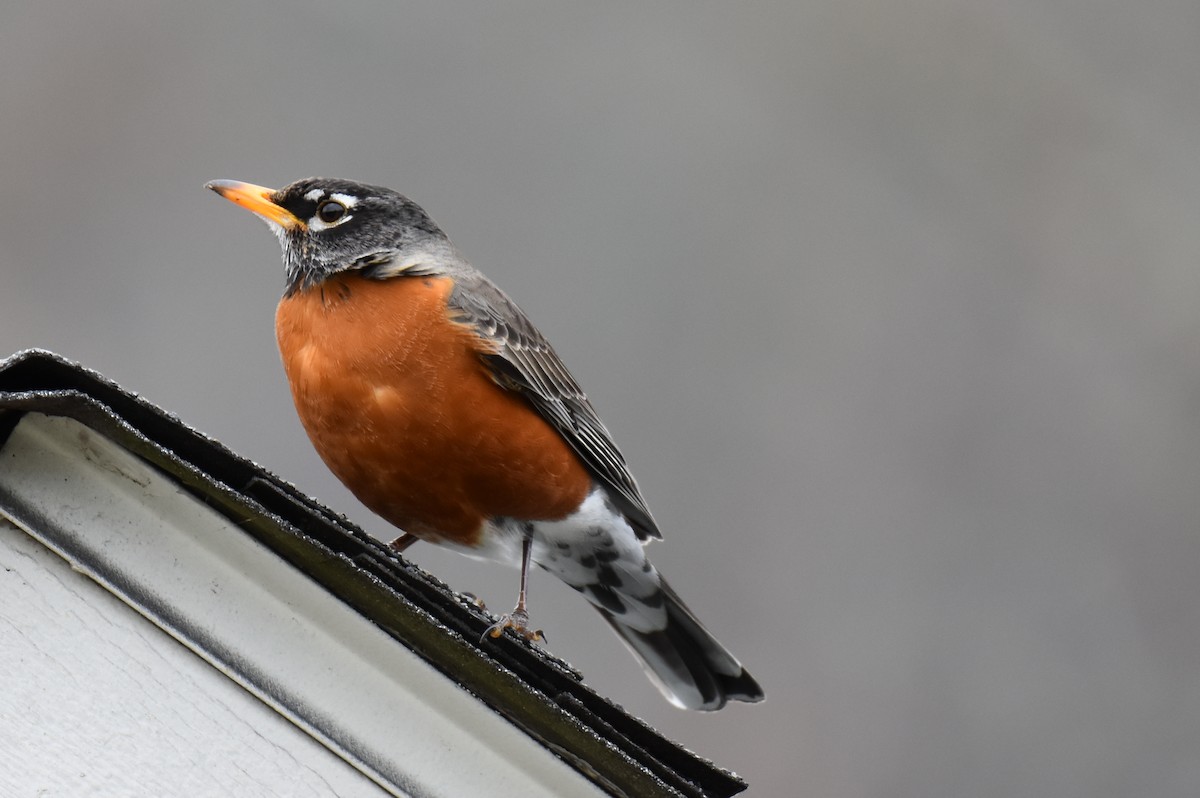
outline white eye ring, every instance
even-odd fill
[[[337,226],[347,221],[352,217],[350,211],[357,202],[357,198],[352,196],[338,193],[333,193],[326,198],[318,202],[316,211],[308,223],[309,231],[318,232]],[[308,199],[317,200],[320,195],[310,196],[305,195]]]
[[[333,225],[342,219],[348,211],[345,205],[335,200],[325,200],[318,205],[316,212],[316,218],[328,225]]]

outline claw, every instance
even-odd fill
[[[469,592],[464,592],[460,595],[468,600],[473,606],[481,610],[486,610],[487,608],[483,599]]]
[[[532,642],[544,641],[545,637],[542,631],[530,629],[528,624],[529,618],[526,607],[527,584],[532,548],[532,538],[528,535],[523,539],[522,551],[521,574],[520,588],[517,605],[512,612],[501,616],[496,622],[487,628],[479,640],[482,644],[487,637],[499,638],[506,629],[512,629],[520,636],[526,640]]]
[[[493,624],[486,629],[480,640],[481,644],[487,637],[499,638],[506,629],[511,629],[524,639],[532,642],[545,641],[544,633],[540,629],[536,630],[530,628],[528,624],[528,613],[519,607],[510,613],[504,614]]]

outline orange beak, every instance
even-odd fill
[[[271,199],[276,192],[272,189],[244,182],[229,180],[214,180],[205,186],[228,200],[251,211],[270,223],[286,230],[305,228],[305,223]]]

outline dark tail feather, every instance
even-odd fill
[[[663,579],[661,585],[667,616],[666,626],[660,630],[644,632],[622,624],[620,616],[614,616],[602,609],[601,613],[640,661],[648,676],[670,702],[681,708],[711,711],[720,709],[729,701],[757,702],[765,698],[762,689],[735,657],[708,632]]]

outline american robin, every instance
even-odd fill
[[[263,218],[281,241],[287,286],[275,316],[278,344],[300,420],[325,464],[368,508],[406,533],[392,543],[399,550],[419,539],[454,548],[470,555],[521,564],[518,606],[488,631],[496,637],[509,627],[530,639],[541,636],[528,627],[526,588],[530,562],[554,574],[587,598],[634,653],[652,681],[675,706],[715,711],[731,700],[758,702],[764,693],[740,662],[704,628],[646,557],[643,545],[662,536],[624,459],[586,397],[548,342],[511,299],[460,255],[443,232],[420,207],[393,190],[344,180],[309,178],[276,190],[234,181],[213,181],[207,187]]]

